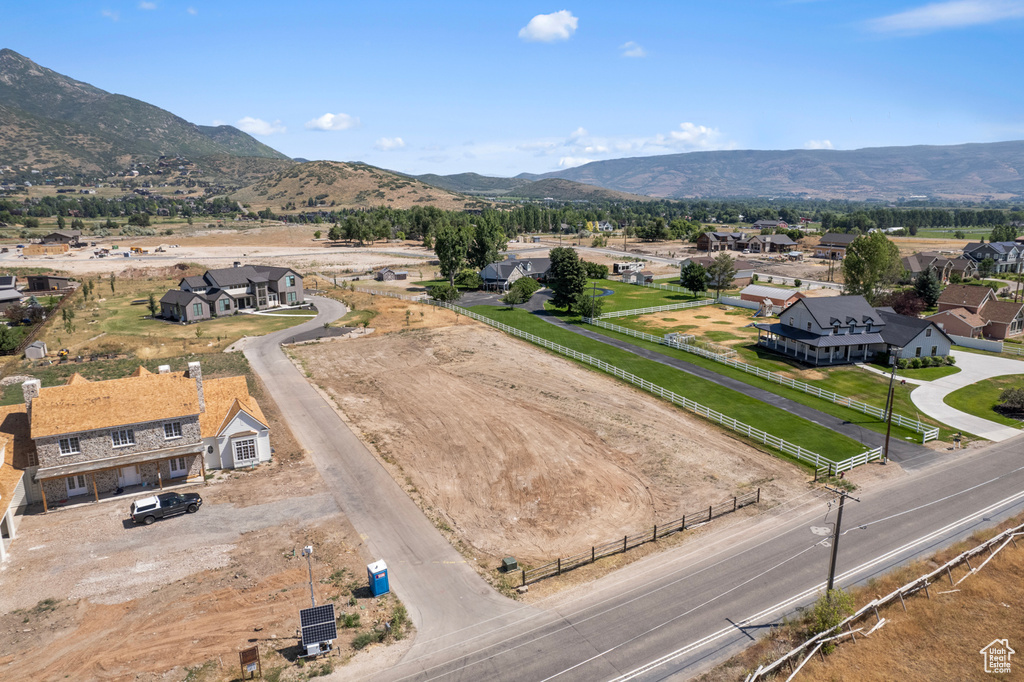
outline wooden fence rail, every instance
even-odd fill
[[[583,318],[584,323],[671,347],[700,356],[780,385],[812,395],[842,406],[885,420],[886,410],[840,394],[757,367],[731,358],[699,344],[658,337],[617,325],[605,322],[601,319]],[[893,423],[921,434],[923,443],[938,438],[939,428],[905,416],[893,413],[892,417]]]
[[[525,585],[547,578],[552,577],[581,566],[593,563],[602,558],[621,553],[641,545],[682,532],[688,528],[705,524],[715,518],[760,501],[760,488],[717,505],[712,505],[684,515],[678,519],[655,525],[649,530],[592,546],[590,551],[567,557],[561,557],[544,565],[529,569],[521,569],[521,584]]]
[[[837,474],[876,459],[881,459],[881,447],[869,450],[841,461],[835,461],[714,410],[683,396],[667,390],[644,379],[597,358],[554,343],[535,335],[496,321],[455,305],[431,300],[434,305],[447,308],[498,329],[504,332],[597,368],[714,422],[774,449],[816,467],[831,465]]]
[[[886,596],[871,601],[852,615],[835,626],[816,635],[769,664],[760,666],[755,672],[747,676],[744,682],[755,682],[780,668],[783,663],[790,662],[809,649],[813,649],[800,665],[813,655],[820,643],[828,639],[834,633],[839,633],[844,627],[849,631],[854,623],[867,616],[874,615],[877,621],[881,622],[877,609],[888,605],[898,600],[906,607],[904,598],[923,590],[930,599],[929,586],[938,580],[948,578],[950,585],[954,586],[952,570],[966,563],[968,571],[958,582],[980,570],[988,561],[1011,542],[1016,544],[1016,539],[1024,536],[1024,524],[1005,531],[973,548],[966,551],[929,573],[907,583]],[[971,566],[970,560],[985,552],[989,552],[989,556],[976,568]]]

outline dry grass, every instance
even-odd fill
[[[922,591],[906,599],[906,613],[898,601],[878,612],[888,622],[870,638],[858,637],[856,643],[846,642],[822,662],[820,658],[810,660],[797,678],[803,680],[871,681],[953,680],[984,679],[982,648],[995,639],[1009,638],[1011,646],[1020,651],[1024,629],[1024,583],[1019,579],[1024,569],[1024,542],[1018,541],[1017,547],[1011,544],[980,571],[954,587],[942,578],[930,587],[930,598]],[[963,551],[978,545],[1001,531],[1024,522],[1024,513],[988,531],[976,533],[970,538],[923,560],[899,568],[852,591],[858,608],[937,568]],[[723,682],[743,679],[748,672],[775,659],[806,639],[799,627],[791,625],[778,628],[742,653],[699,678],[703,682]],[[966,566],[953,571],[954,583],[966,573]],[[1018,677],[1024,668],[1024,662],[1013,661]],[[870,616],[864,622],[867,630],[876,623]],[[992,676],[996,679],[1018,679],[1014,676]]]

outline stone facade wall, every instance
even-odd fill
[[[200,477],[202,472],[202,455],[185,455],[187,472],[184,476],[172,477],[168,461],[140,463],[139,467],[142,483],[151,486],[156,493],[160,490],[160,479],[157,472],[159,468],[165,487],[170,483]],[[42,482],[48,504],[53,505],[65,499],[76,500],[94,500],[93,473],[83,473],[87,493],[68,498],[65,478],[47,480]],[[117,468],[95,472],[95,487],[101,495],[116,490],[118,483],[118,475]]]
[[[134,433],[134,444],[115,448],[112,444],[112,432],[119,429],[102,429],[93,431],[63,434],[35,439],[40,467],[45,467],[84,462],[116,456],[185,445],[201,443],[198,415],[174,419],[149,422],[130,426]],[[60,455],[59,438],[70,436],[79,438],[80,453],[71,455]],[[178,420],[181,424],[182,437],[171,439],[164,438],[164,423]]]

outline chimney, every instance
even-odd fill
[[[27,410],[29,411],[29,416],[31,416],[31,404],[34,398],[39,397],[41,386],[40,380],[36,379],[31,379],[23,382],[23,394]]]
[[[170,373],[170,366],[168,365],[160,365],[158,368],[158,373],[161,374],[166,374]]]
[[[201,413],[205,411],[205,404],[203,384],[201,367],[199,362],[188,362],[188,377],[194,379],[197,387],[199,407]]]

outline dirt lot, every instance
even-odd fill
[[[316,603],[334,602],[338,613],[359,614],[359,625],[339,630],[338,654],[315,664],[319,672],[348,662],[353,656],[352,640],[395,616],[397,602],[391,598],[374,599],[366,589],[365,564],[374,559],[365,555],[359,536],[340,512],[316,471],[281,423],[275,406],[259,394],[274,435],[275,461],[250,472],[217,472],[209,485],[193,484],[183,489],[201,494],[205,503],[198,513],[137,527],[126,520],[130,497],[66,508],[47,514],[32,513],[23,518],[8,561],[0,569],[0,680],[182,680],[211,682],[238,678],[237,650],[259,645],[265,674],[279,671],[278,680],[306,679],[312,667],[297,665],[296,631],[299,609],[309,607],[308,572],[300,548],[313,545]],[[350,665],[388,652],[375,647],[359,654]]]
[[[451,533],[457,547],[495,559],[512,554],[529,563],[579,551],[593,543],[633,531],[760,485],[765,500],[779,500],[803,489],[805,478],[791,467],[666,404],[608,378],[463,318],[461,325],[370,336],[298,348],[295,353],[316,381],[328,391],[357,431],[440,528]]]

